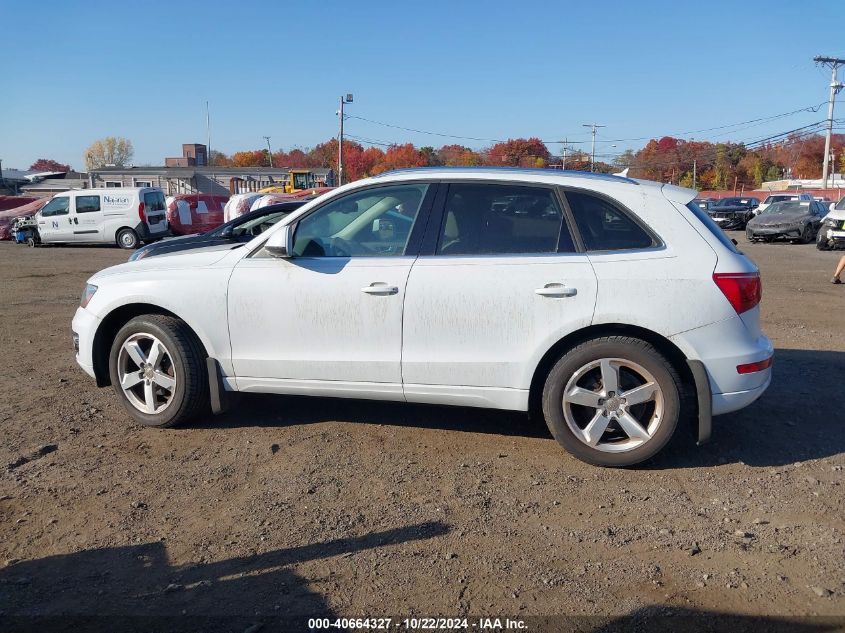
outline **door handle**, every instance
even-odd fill
[[[374,282],[368,286],[361,288],[362,292],[373,295],[384,296],[398,294],[399,290],[397,286],[390,286],[383,282]]]
[[[542,288],[535,289],[535,293],[541,296],[548,297],[556,297],[560,298],[576,296],[577,292],[577,288],[567,287],[560,283],[548,283]]]

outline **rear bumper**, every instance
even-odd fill
[[[737,372],[737,366],[763,361],[772,357],[774,352],[771,341],[764,335],[754,336],[740,317],[735,317],[670,337],[686,354],[696,382],[699,404],[699,442],[704,442],[709,434],[709,419],[705,420],[706,414],[719,415],[740,409],[752,403],[766,390],[771,380],[771,367],[753,373],[741,374]],[[705,401],[709,392],[709,409]]]
[[[767,375],[766,382],[762,385],[753,389],[743,391],[728,393],[713,394],[712,401],[712,415],[719,415],[739,410],[751,404],[763,394],[770,384],[771,378],[771,369],[764,371]]]

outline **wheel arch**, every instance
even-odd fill
[[[105,387],[111,385],[108,362],[112,344],[117,333],[125,324],[135,317],[150,314],[157,314],[169,316],[182,320],[193,332],[202,348],[204,353],[207,353],[207,346],[194,328],[185,319],[171,311],[155,304],[138,302],[120,305],[108,313],[102,320],[95,333],[92,348],[92,359],[97,387]]]
[[[580,344],[593,339],[608,336],[625,336],[637,338],[648,342],[667,358],[679,375],[682,382],[681,388],[682,423],[686,420],[690,421],[694,430],[698,430],[698,404],[696,396],[696,382],[689,364],[689,359],[679,347],[663,335],[643,327],[618,323],[604,323],[589,326],[567,335],[551,346],[541,358],[534,371],[529,390],[529,412],[542,418],[542,395],[545,379],[554,364],[564,353]]]

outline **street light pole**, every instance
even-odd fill
[[[338,186],[342,186],[343,182],[343,147],[344,125],[344,105],[353,102],[353,95],[350,93],[340,97],[340,108],[338,113],[340,118],[339,125],[339,137],[338,160]]]

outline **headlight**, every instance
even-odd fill
[[[827,227],[834,228],[838,228],[839,224],[843,221],[832,218],[825,218],[823,221],[823,225]]]
[[[81,307],[85,309],[96,292],[98,287],[92,284],[87,284],[84,289],[81,296],[80,303]]]

